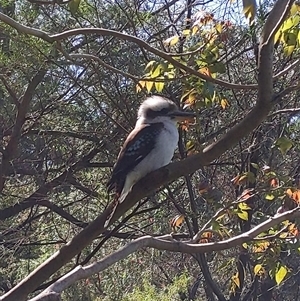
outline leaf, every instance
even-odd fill
[[[233,276],[231,277],[233,278],[231,278],[234,284],[239,288],[240,286],[240,281],[238,275],[238,273]]]
[[[249,205],[244,202],[240,203],[239,202],[238,207],[242,210],[250,210],[253,208],[249,207]]]
[[[159,64],[154,70],[151,74],[150,76],[151,78],[155,78],[159,76],[160,76],[161,72],[161,67],[163,67]]]
[[[136,86],[136,92],[138,93],[145,87],[146,83],[145,81],[139,81],[137,85]]]
[[[274,44],[276,44],[281,39],[282,35],[282,31],[280,28],[276,33],[274,37]]]
[[[266,251],[270,245],[270,242],[266,241],[263,241],[259,243],[254,246],[253,247],[253,252],[256,253],[261,253]]]
[[[238,212],[237,214],[240,219],[248,221],[248,212],[246,211],[240,211],[242,212]]]
[[[156,82],[154,83],[155,87],[155,88],[157,92],[161,92],[163,90],[164,86],[164,82]]]
[[[258,265],[255,265],[254,270],[254,274],[257,275],[263,268],[264,267],[260,264],[256,264]]]
[[[197,25],[193,27],[192,30],[192,35],[194,35],[198,32],[199,28]]]
[[[266,200],[272,201],[275,197],[273,194],[266,194],[265,197]]]
[[[68,4],[70,10],[72,14],[75,14],[77,11],[79,7],[81,0],[71,0]]]
[[[194,93],[190,93],[186,102],[186,103],[190,104],[194,104],[196,100],[196,95],[198,94]]]
[[[249,21],[250,26],[253,22],[256,14],[256,1],[254,0],[243,0],[243,11],[245,15],[245,16]]]
[[[184,221],[184,215],[177,215],[170,221],[170,225],[175,232],[178,228],[180,228],[182,224]]]
[[[250,163],[251,166],[256,169],[259,169],[259,165],[256,163]]]
[[[278,178],[272,178],[270,181],[270,186],[274,188],[278,187],[279,186],[279,182]]]
[[[216,31],[219,33],[221,33],[223,28],[222,24],[221,23],[217,23],[215,26]]]
[[[285,137],[281,137],[276,140],[275,144],[279,149],[281,151],[282,155],[284,155],[288,152],[287,151],[291,149],[293,145],[293,142],[289,139]]]
[[[149,61],[145,68],[146,71],[152,70],[152,69],[157,63],[158,62],[151,60],[153,61]]]
[[[221,62],[217,62],[215,63],[209,67],[209,69],[211,73],[218,73],[222,74],[226,72],[226,67],[224,63]]]
[[[173,46],[178,43],[179,39],[179,36],[175,35],[177,36],[173,36],[169,38],[164,41],[164,44],[168,46]]]
[[[146,81],[146,84],[145,85],[148,92],[150,92],[153,86],[154,82],[150,81]]]
[[[291,189],[287,189],[286,194],[298,204],[300,203],[300,190],[296,189],[298,190],[292,191]]]
[[[293,192],[289,187],[286,191],[286,194],[291,198],[292,198]]]
[[[287,268],[283,265],[282,264],[275,274],[275,280],[278,286],[281,283],[286,276],[287,274]]]
[[[299,4],[295,3],[292,5],[290,12],[292,16],[293,15],[298,14],[296,13],[300,11],[300,7]]]
[[[202,67],[204,68],[200,68],[199,71],[201,73],[207,76],[211,77],[211,75],[210,71],[208,67]]]
[[[294,25],[292,18],[288,18],[282,25],[282,32],[285,32],[292,28]]]
[[[186,29],[182,31],[182,34],[185,36],[189,36],[191,34],[191,30],[190,29]]]
[[[291,45],[289,46],[285,46],[283,50],[285,55],[288,56],[290,56],[293,52],[295,48],[295,45]]]
[[[199,242],[202,243],[208,243],[213,236],[212,232],[208,231],[206,232],[204,232],[201,236],[201,238]]]
[[[223,100],[222,98],[220,103],[222,108],[225,109],[226,109],[227,106],[228,108],[229,104],[227,100],[228,99],[223,98]]]
[[[240,197],[238,198],[241,200],[245,201],[253,196],[253,194],[251,190],[249,189],[245,189],[242,193]]]

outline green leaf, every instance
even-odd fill
[[[275,274],[275,280],[278,286],[281,283],[286,276],[287,274],[287,268],[283,265],[282,264]]]
[[[295,46],[297,41],[297,35],[294,33],[288,33],[284,35],[284,40],[287,46]]]
[[[71,0],[68,4],[70,10],[72,14],[75,14],[77,11],[79,7],[81,0]]]
[[[215,65],[209,66],[209,69],[211,73],[220,73],[222,74],[226,72],[226,68],[225,64],[224,64],[221,62],[216,62],[218,63],[213,64]]]
[[[281,151],[282,155],[284,155],[288,152],[287,151],[291,149],[293,145],[293,142],[289,139],[285,137],[281,137],[276,140],[275,144],[279,149]]]

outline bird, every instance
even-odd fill
[[[192,121],[197,116],[193,113],[179,110],[177,105],[169,99],[158,95],[154,95],[145,99],[140,106],[138,111],[136,125],[125,141],[123,146],[120,151],[112,172],[111,177],[107,184],[108,193],[115,188],[115,198],[122,202],[137,182],[149,173],[162,167],[170,163],[178,143],[179,137],[177,126],[177,122],[187,120]]]

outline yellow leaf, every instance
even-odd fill
[[[222,31],[222,24],[221,23],[217,23],[215,26],[216,31],[219,33],[223,32]]]
[[[254,274],[257,275],[263,268],[264,267],[260,264],[257,264],[254,268]]]
[[[155,61],[149,61],[145,68],[145,70],[151,70],[153,67],[157,62]]]
[[[190,29],[186,29],[182,31],[182,33],[185,37],[186,36],[190,35],[191,31]]]
[[[211,77],[211,74],[209,68],[205,67],[203,67],[199,69],[199,72],[210,77]]]
[[[192,29],[192,35],[194,35],[198,32],[199,28],[198,26],[194,26]]]
[[[177,36],[173,36],[169,38],[164,41],[164,44],[168,46],[173,46],[178,43],[179,39],[179,36],[175,35]]]
[[[146,82],[144,81],[139,81],[137,85],[136,86],[136,92],[138,93],[143,90],[141,89],[144,88],[146,84]]]
[[[170,225],[175,232],[176,230],[176,229],[180,228],[182,224],[184,221],[184,215],[177,215],[170,221]]]
[[[245,15],[246,18],[249,19],[249,24],[251,25],[253,23],[256,13],[256,1],[254,0],[243,0],[243,11]]]
[[[275,198],[274,194],[266,194],[265,197],[265,199],[271,201]]]
[[[286,191],[286,194],[291,198],[292,198],[293,192],[289,187]]]
[[[233,278],[231,278],[235,285],[239,288],[240,286],[240,281],[238,275],[238,273],[233,276],[231,277]]]
[[[238,207],[242,210],[250,210],[253,208],[249,207],[249,205],[244,202],[240,203],[239,202]]]
[[[221,103],[220,103],[222,108],[225,109],[226,109],[227,106],[228,108],[229,104],[227,100],[228,99],[223,98],[222,100],[221,98]]]
[[[295,2],[292,6],[290,11],[291,15],[295,15],[299,10],[299,4],[298,6]]]
[[[283,265],[281,265],[279,269],[277,271],[275,275],[275,280],[278,286],[281,283],[287,274],[287,268]]]
[[[194,104],[196,100],[196,93],[190,93],[188,97],[187,103],[190,104]]]
[[[287,56],[290,56],[293,52],[295,48],[295,45],[291,45],[289,46],[285,46],[283,50],[284,50],[284,54]]]
[[[154,82],[150,81],[146,81],[146,84],[145,85],[148,92],[150,92],[153,86]]]
[[[275,44],[281,39],[282,35],[282,31],[280,28],[276,33],[274,37],[274,44]]]
[[[164,82],[155,82],[154,86],[155,84],[155,87],[156,91],[157,89],[157,92],[161,92],[163,90],[164,86]]]
[[[248,212],[246,211],[240,211],[242,212],[238,212],[237,214],[240,219],[245,220],[247,221],[248,219]]]
[[[270,242],[266,241],[263,241],[258,244],[254,246],[253,247],[253,251],[254,253],[258,253],[265,252],[268,248],[270,246]]]
[[[155,78],[159,76],[161,72],[161,65],[158,65],[151,74],[151,78]]]

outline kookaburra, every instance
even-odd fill
[[[171,160],[178,143],[179,136],[176,124],[179,121],[189,120],[194,119],[195,115],[194,113],[180,111],[175,103],[168,99],[160,96],[150,96],[141,105],[138,111],[138,118],[134,129],[128,136],[119,154],[110,179],[107,184],[108,192],[115,188],[117,198],[121,203],[133,187],[133,185],[150,172],[168,164]]]

